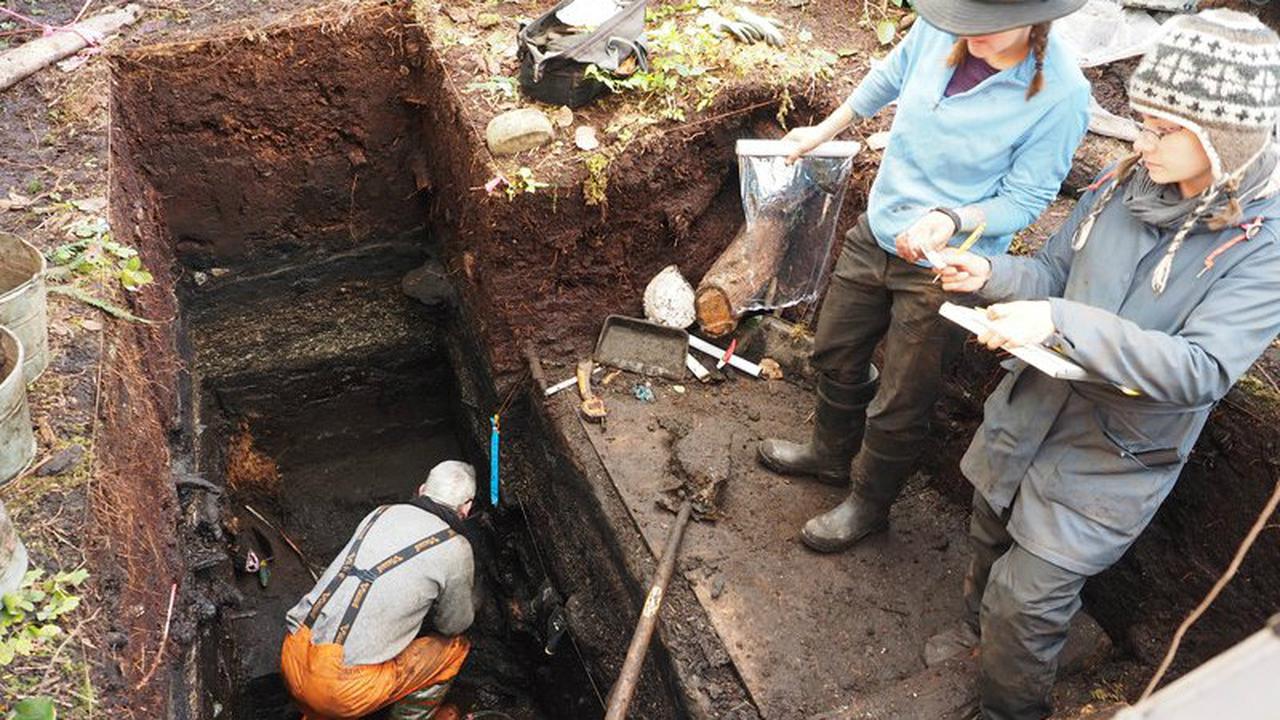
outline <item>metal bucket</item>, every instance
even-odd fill
[[[27,570],[28,562],[27,552],[7,514],[4,504],[0,501],[0,595],[16,590]]]
[[[24,373],[26,384],[34,381],[44,370],[48,363],[46,292],[44,280],[46,264],[43,254],[35,247],[16,235],[0,231],[0,324],[10,329],[22,343],[25,354]]]
[[[36,445],[26,394],[26,383],[23,376],[24,355],[23,348],[15,334],[7,328],[0,326],[0,486],[4,485],[27,469],[35,457]]]

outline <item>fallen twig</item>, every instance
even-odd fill
[[[256,518],[265,524],[279,535],[298,557],[308,572],[313,577],[313,581],[318,581],[318,575],[315,573],[307,559],[300,549],[289,537],[284,531],[274,525],[252,507],[247,504],[243,507]]]
[[[153,675],[158,668],[163,658],[171,623],[172,615],[177,589],[177,584],[176,582],[171,585],[171,590],[166,617],[158,650],[152,662],[151,668],[146,672],[141,680],[135,686],[135,691],[140,690],[147,685]]]
[[[708,123],[726,119],[734,116],[751,112],[776,103],[776,99],[771,99],[747,106],[696,120],[672,128],[671,132],[676,132]]]
[[[1266,522],[1280,504],[1280,479],[1277,479],[1274,491],[1249,532],[1243,540],[1228,567],[1199,604],[1188,616],[1176,631],[1166,655],[1138,701],[1144,700],[1150,696],[1166,673],[1175,657],[1184,635],[1216,599],[1237,571],[1254,542],[1266,526]]]

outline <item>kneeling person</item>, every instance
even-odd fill
[[[283,642],[281,666],[286,685],[308,720],[360,717],[397,703],[392,718],[422,720],[432,717],[471,648],[463,634],[473,622],[474,561],[471,546],[461,534],[461,522],[471,510],[476,488],[474,468],[460,461],[446,461],[433,468],[413,501],[379,507],[363,519],[351,540],[325,571],[312,591],[287,613],[288,634]],[[418,637],[429,612],[431,633]]]

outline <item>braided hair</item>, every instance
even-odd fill
[[[1234,175],[1220,184],[1216,184],[1206,190],[1202,199],[1187,216],[1175,234],[1153,274],[1152,287],[1157,296],[1164,291],[1172,270],[1173,259],[1198,220],[1210,210],[1224,192],[1228,200],[1223,208],[1206,219],[1209,230],[1217,231],[1238,223],[1243,215],[1243,209],[1238,198],[1239,176]],[[1135,153],[1121,160],[1114,169],[1102,177],[1098,183],[1109,183],[1095,202],[1087,215],[1078,226],[1072,241],[1072,250],[1079,251],[1086,245],[1097,218],[1114,197],[1119,187],[1131,178],[1141,156]]]
[[[1041,91],[1043,84],[1043,71],[1051,23],[1047,22],[1032,26],[1029,41],[1030,48],[1035,60],[1035,73],[1029,85],[1025,99],[1029,100]]]
[[[1046,54],[1051,22],[1046,22],[1031,26],[1028,43],[1030,52],[1035,57],[1035,72],[1027,91],[1025,99],[1029,100],[1041,91],[1043,84],[1043,68]],[[967,40],[962,37],[956,41],[947,59],[947,67],[957,67],[965,61],[969,55]]]

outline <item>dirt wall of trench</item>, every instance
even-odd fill
[[[132,311],[149,323],[112,322],[106,332],[96,413],[94,495],[91,537],[101,560],[98,583],[102,586],[110,662],[103,687],[104,710],[114,718],[151,718],[155,708],[167,708],[170,685],[166,665],[179,654],[174,644],[161,642],[167,634],[177,643],[191,638],[181,593],[175,603],[176,619],[167,618],[170,590],[182,586],[183,562],[176,543],[179,509],[173,479],[171,439],[180,432],[182,412],[179,399],[185,376],[178,349],[178,306],[173,290],[175,276],[171,264],[158,260],[153,249],[167,237],[159,193],[141,176],[125,164],[112,163],[110,223],[117,238],[145,253],[156,281],[129,298]],[[115,157],[130,156],[135,138],[115,135],[111,147]],[[118,121],[128,111],[118,102],[112,102],[112,118]]]
[[[227,31],[207,39],[145,47],[115,59],[115,93],[142,101],[130,103],[126,131],[142,139],[135,161],[154,187],[163,188],[161,206],[179,262],[191,269],[232,269],[355,251],[368,244],[398,240],[422,226],[421,143],[409,133],[413,109],[404,99],[416,94],[423,51],[421,34],[393,7],[368,7],[358,14],[340,10],[308,12],[275,29]]]

